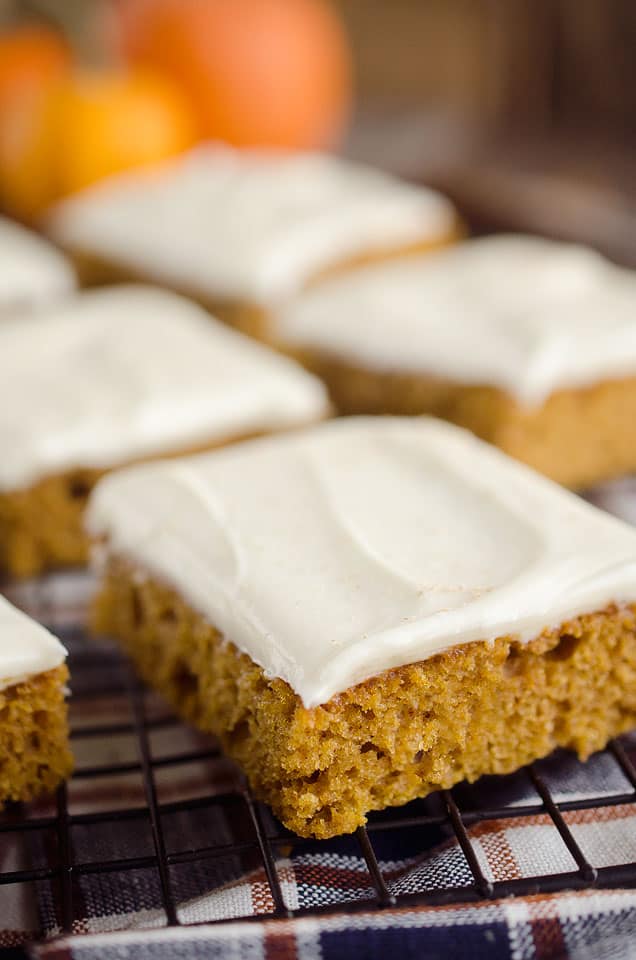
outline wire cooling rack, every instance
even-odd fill
[[[284,829],[253,796],[239,772],[220,753],[214,742],[184,728],[140,682],[116,646],[88,641],[76,625],[60,629],[50,584],[16,598],[43,622],[54,625],[69,649],[72,679],[71,728],[78,767],[71,781],[59,789],[52,806],[12,807],[0,815],[0,853],[9,843],[21,845],[19,868],[0,873],[0,918],[8,891],[23,886],[43,932],[82,932],[87,909],[86,882],[108,894],[108,876],[120,885],[134,876],[153,890],[151,925],[197,923],[182,912],[183,876],[199,878],[190,891],[193,896],[236,877],[241,871],[260,870],[266,885],[262,909],[242,910],[239,901],[222,920],[268,919],[414,905],[443,905],[557,891],[636,886],[636,862],[599,866],[588,858],[571,825],[571,811],[607,810],[636,802],[636,740],[616,740],[585,766],[566,753],[532,765],[510,777],[492,777],[376,814],[352,837],[319,842],[297,838]],[[542,815],[568,853],[572,869],[497,880],[488,875],[475,843],[475,829],[490,821],[513,822]],[[324,903],[290,903],[279,870],[281,859],[307,851],[346,854],[364,865],[365,876],[352,895],[324,896]],[[452,843],[461,853],[468,882],[457,883],[453,873],[421,888],[396,890],[382,864],[437,848]],[[590,771],[602,765],[604,789],[597,793],[580,785]],[[201,818],[210,817],[201,832]],[[196,820],[200,832],[189,830]]]

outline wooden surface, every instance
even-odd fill
[[[362,102],[381,98],[414,102],[429,110],[444,107],[476,122],[531,131],[566,130],[593,133],[601,137],[636,141],[636,2],[632,0],[337,0],[349,27],[356,57]]]

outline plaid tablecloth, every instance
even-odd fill
[[[169,757],[184,752],[199,758],[191,764],[157,767],[156,781],[167,851],[227,845],[227,854],[207,861],[183,862],[171,868],[170,879],[181,927],[166,927],[157,868],[148,862],[153,854],[142,781],[135,766],[136,744],[132,735],[75,739],[78,773],[68,785],[74,864],[138,856],[139,869],[103,873],[79,872],[74,881],[75,909],[74,936],[60,936],[59,891],[54,881],[0,887],[0,947],[25,943],[33,957],[133,960],[193,957],[349,960],[353,957],[456,958],[499,960],[629,960],[636,957],[636,889],[588,890],[474,902],[472,872],[451,830],[443,823],[384,832],[381,813],[371,839],[389,892],[396,895],[466,887],[466,902],[447,906],[377,909],[366,864],[354,839],[279,845],[278,875],[285,904],[291,911],[333,907],[333,912],[283,919],[248,919],[275,909],[262,864],[250,846],[236,847],[249,827],[235,807],[206,801],[233,788],[241,774],[214,750],[204,756],[209,740],[181,726],[159,723],[153,733],[152,755]],[[538,802],[529,777],[520,774],[472,787],[458,787],[458,802],[468,810],[496,791],[496,805],[506,809],[506,816],[473,823],[468,832],[483,874],[489,882],[575,872],[577,867],[547,812],[521,816],[508,815],[517,807]],[[593,868],[636,864],[636,801],[566,811],[563,817]],[[85,644],[81,629],[91,582],[86,576],[68,575],[10,588],[10,598],[45,621],[65,639],[80,664]],[[633,795],[633,788],[614,756],[604,751],[583,766],[565,752],[541,761],[539,769],[556,802]],[[93,685],[70,709],[75,730],[120,718],[124,727],[126,705],[98,678],[77,669],[78,683]],[[57,838],[46,830],[32,830],[26,835],[0,835],[0,872],[50,864]],[[636,502],[633,486],[622,484],[596,495],[597,502],[625,515]],[[89,767],[130,763],[131,770],[111,777],[82,776]],[[167,709],[152,696],[146,705],[150,716],[161,718]],[[45,802],[30,810],[28,816],[45,818],[55,811]],[[629,756],[636,759],[636,736],[622,741]],[[362,908],[353,913],[338,912],[338,905],[355,902]],[[118,819],[117,810],[139,809],[139,817]],[[440,800],[415,801],[433,814]],[[99,811],[113,814],[97,824],[90,818]],[[626,884],[634,883],[635,870],[625,873]],[[183,800],[203,799],[185,810]]]

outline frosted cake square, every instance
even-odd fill
[[[127,286],[83,293],[61,305],[30,316],[5,320],[0,328],[0,569],[18,575],[31,575],[47,567],[83,563],[88,548],[81,521],[86,498],[97,478],[109,469],[134,461],[213,447],[252,435],[294,427],[325,417],[329,409],[324,386],[295,363],[213,320],[198,306],[174,294],[148,287]]]
[[[64,662],[66,653],[62,645],[48,631],[15,608],[0,596],[0,758],[0,808],[8,802],[27,801],[52,790],[71,773],[72,762],[68,741],[67,716],[65,697],[68,672]]]
[[[636,415],[636,273],[616,267],[592,250],[521,236],[500,236],[469,241],[427,257],[368,267],[317,286],[280,311],[274,328],[277,341],[323,378],[342,413],[434,414],[463,426],[566,486],[581,488],[636,469],[634,426]]]
[[[73,256],[84,284],[136,279],[152,280],[198,300],[221,318],[255,335],[266,336],[272,307],[327,272],[344,269],[359,261],[381,259],[439,246],[454,238],[458,229],[456,213],[448,200],[435,192],[406,183],[375,170],[325,155],[236,150],[212,146],[200,148],[152,173],[126,172],[62,203],[49,217],[49,232]]]
[[[219,737],[227,753],[242,765],[254,789],[293,832],[321,838],[355,830],[369,811],[404,802],[466,779],[509,772],[562,746],[574,749],[583,759],[636,722],[636,530],[605,514],[459,428],[430,418],[343,418],[291,435],[255,440],[241,446],[181,461],[132,468],[106,477],[95,490],[86,515],[103,581],[95,605],[95,628],[118,638],[148,683],[162,692],[181,715]]]
[[[0,216],[0,321],[8,314],[32,310],[69,295],[75,287],[75,275],[70,263],[59,251],[43,238],[12,221]]]

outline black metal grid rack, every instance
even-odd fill
[[[635,742],[612,741],[604,759],[615,765],[624,788],[607,795],[560,800],[540,762],[509,778],[487,778],[472,786],[464,785],[371,817],[368,825],[348,839],[318,842],[296,838],[275,821],[268,809],[256,801],[238,773],[230,774],[228,787],[216,784],[199,796],[165,802],[157,781],[165,771],[177,771],[193,763],[225,763],[212,741],[203,741],[199,749],[157,754],[153,742],[159,734],[181,727],[139,683],[127,662],[114,647],[87,642],[78,630],[63,638],[69,647],[73,686],[71,717],[72,743],[90,762],[80,764],[71,782],[59,789],[54,806],[44,811],[13,807],[0,816],[0,845],[20,838],[33,859],[21,869],[0,873],[0,914],[3,892],[10,885],[25,884],[35,898],[47,896],[62,932],[72,932],[81,916],[78,891],[84,877],[144,871],[155,879],[159,908],[169,926],[182,923],[174,887],[174,870],[221,863],[263,868],[269,890],[271,907],[249,919],[273,919],[320,913],[379,909],[392,906],[441,905],[556,891],[636,886],[636,863],[597,867],[588,860],[567,822],[567,812],[636,802]],[[574,860],[575,870],[492,882],[483,871],[471,837],[471,829],[485,821],[546,815]],[[286,902],[276,862],[291,849],[330,851],[345,841],[348,853],[363,858],[368,875],[368,894],[349,900],[293,908]],[[397,845],[403,853],[415,843],[420,851],[433,848],[441,839],[456,839],[470,873],[469,885],[439,884],[433,889],[396,894],[383,874],[377,849]],[[76,813],[72,801],[73,785],[125,775],[139,776],[145,803]],[[168,838],[165,818],[178,816],[180,825],[208,810],[223,810],[224,822],[231,825],[221,837],[212,830],[205,844],[193,846],[185,829]],[[103,836],[130,822],[148,835],[148,849],[104,854]],[[125,761],[91,763],[89,757],[100,755],[95,746],[124,737],[136,745],[136,755]],[[105,696],[118,706],[104,722],[88,724],[73,721],[82,705]],[[520,802],[514,791],[523,779],[532,799]],[[211,882],[223,882],[223,871],[211,869]],[[46,843],[30,842],[45,833],[50,836]],[[82,837],[81,850],[74,837],[79,829]],[[48,622],[44,607],[41,620]]]

